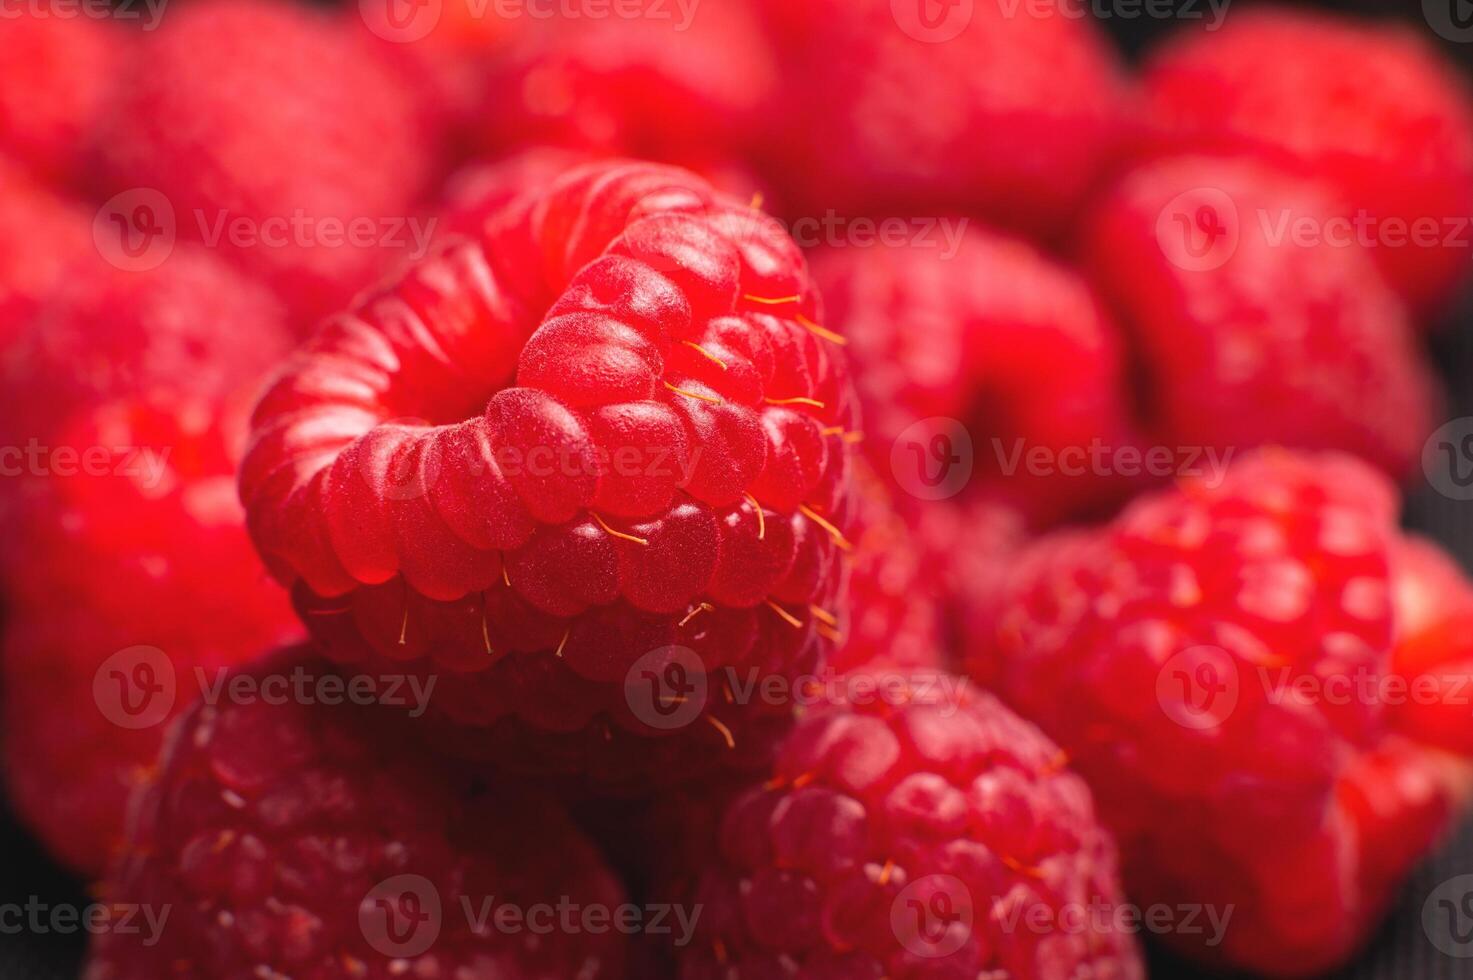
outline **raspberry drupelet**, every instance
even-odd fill
[[[819,302],[798,249],[775,222],[682,170],[630,161],[580,167],[488,223],[478,238],[457,240],[323,326],[291,361],[259,404],[240,486],[255,543],[279,579],[292,586],[308,626],[340,662],[454,674],[436,714],[463,725],[493,726],[514,742],[539,731],[586,742],[589,753],[605,753],[616,732],[661,733],[624,687],[631,674],[661,674],[675,657],[694,673],[713,676],[723,668],[781,674],[815,667],[828,644],[820,628],[841,614],[842,560],[850,517],[848,452],[857,415],[842,352],[822,323]],[[737,740],[711,711],[697,727],[718,749]],[[713,707],[731,698],[712,688]]]

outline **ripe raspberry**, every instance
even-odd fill
[[[33,316],[44,299],[63,281],[68,268],[89,258],[97,260],[84,211],[37,184],[14,163],[0,155],[0,339],[7,347]]]
[[[1226,452],[1267,444],[1352,451],[1399,476],[1408,472],[1431,428],[1438,385],[1418,348],[1402,303],[1383,285],[1364,248],[1299,238],[1291,229],[1302,222],[1323,223],[1333,212],[1319,188],[1254,163],[1193,156],[1157,162],[1133,171],[1099,202],[1082,233],[1081,248],[1094,281],[1134,340],[1156,437],[1168,445],[1210,447]]]
[[[609,755],[613,728],[659,735],[664,711],[640,711],[624,685],[628,678],[713,674],[719,667],[780,673],[811,668],[825,643],[816,626],[840,615],[841,551],[848,547],[848,439],[855,411],[842,353],[822,339],[818,301],[797,248],[770,218],[720,195],[687,171],[618,161],[583,167],[487,226],[484,237],[450,244],[345,315],[329,321],[291,362],[260,404],[240,486],[256,544],[333,657],[355,665],[456,673],[458,681],[434,707],[454,721],[561,733],[593,756]],[[696,726],[718,746],[731,738],[714,723]],[[636,738],[635,764],[654,752]]]
[[[5,746],[11,791],[23,816],[62,860],[86,874],[100,871],[119,837],[128,786],[156,754],[162,730],[155,724],[129,730],[95,698],[94,681],[114,653],[142,645],[158,648],[180,678],[196,667],[235,663],[296,633],[285,595],[266,576],[247,538],[233,478],[245,432],[249,400],[269,364],[287,348],[279,306],[266,291],[204,254],[182,247],[163,267],[144,274],[87,266],[5,352],[3,395],[7,526],[3,554],[10,617],[3,661]],[[176,708],[188,701],[182,681]]]
[[[829,705],[808,716],[782,743],[773,780],[742,793],[726,809],[718,827],[687,826],[684,837],[698,837],[682,877],[658,890],[703,907],[694,942],[677,953],[681,979],[798,976],[839,980],[998,976],[1131,978],[1144,976],[1134,940],[1110,919],[1122,908],[1113,842],[1096,821],[1088,789],[1080,778],[1062,767],[1058,749],[987,694],[962,688],[954,698],[930,698],[919,684],[938,680],[937,674],[917,674],[916,704]]]
[[[1092,446],[1118,447],[1133,442],[1121,341],[1091,290],[1078,276],[1016,239],[966,228],[955,246],[887,245],[823,249],[813,259],[814,277],[822,290],[831,326],[848,338],[866,421],[866,451],[878,472],[896,477],[902,489],[926,497],[956,495],[969,482],[972,496],[1024,511],[1036,523],[1046,525],[1066,517],[1104,509],[1124,496],[1132,482],[1089,465]],[[1041,452],[1050,464],[1041,468],[1031,461]]]
[[[1379,21],[1363,22],[1329,13],[1267,8],[1228,18],[1222,30],[1184,32],[1157,51],[1148,63],[1144,83],[1166,146],[1194,151],[1209,149],[1253,154],[1333,185],[1344,211],[1367,220],[1378,246],[1371,253],[1388,281],[1414,308],[1428,313],[1446,302],[1466,277],[1467,234],[1459,231],[1473,212],[1473,95],[1465,78],[1418,32]]]
[[[530,143],[545,143],[603,156],[625,155],[678,164],[706,173],[750,152],[770,120],[780,78],[768,40],[744,3],[715,3],[683,10],[678,5],[642,0],[640,14],[600,18],[560,18],[535,24],[492,72],[485,91],[480,148],[493,156]]]
[[[1408,698],[1391,707],[1392,723],[1400,731],[1417,740],[1473,759],[1473,729],[1468,724],[1473,688],[1473,586],[1460,566],[1431,541],[1405,536],[1397,541],[1392,550],[1394,595],[1397,619],[1393,668],[1408,684]]]
[[[1395,530],[1396,500],[1384,478],[1351,457],[1266,452],[1238,461],[1220,485],[1201,478],[1140,499],[1104,529],[1044,539],[1015,564],[1015,581],[1000,604],[990,632],[977,632],[971,660],[975,675],[1060,742],[1095,791],[1104,820],[1118,835],[1131,894],[1142,904],[1196,902],[1220,911],[1236,908],[1220,948],[1182,933],[1169,939],[1204,960],[1277,975],[1317,973],[1339,966],[1367,939],[1399,882],[1447,822],[1449,789],[1433,761],[1390,739],[1379,684],[1389,671],[1393,624],[1387,550]]]
[[[494,161],[469,164],[452,175],[441,192],[439,232],[479,238],[487,221],[498,216],[524,195],[542,193],[567,171],[591,161],[592,157],[577,151],[548,146],[533,146]]]
[[[170,203],[177,235],[219,248],[233,262],[274,285],[297,320],[309,325],[320,315],[336,310],[414,243],[407,225],[436,163],[430,148],[437,138],[423,126],[416,101],[363,37],[329,16],[280,0],[209,0],[177,10],[135,47],[136,66],[99,141],[103,187],[109,194],[139,187],[160,191]]]
[[[1093,21],[1060,8],[1027,5],[1011,10],[999,3],[947,4],[944,22],[935,26],[899,15],[936,6],[892,3],[888,0],[832,0],[802,5],[770,0],[766,6],[806,8],[783,12],[788,100],[785,126],[771,127],[774,184],[805,214],[947,213],[962,208],[1009,229],[1048,236],[1062,229],[1122,146],[1129,129],[1129,92],[1123,68]]]
[[[125,53],[126,36],[114,26],[85,16],[67,18],[40,13],[21,4],[7,10],[0,38],[0,77],[11,81],[0,90],[0,151],[25,164],[38,177],[53,183],[71,182],[83,175],[87,145],[107,110]]]
[[[563,813],[523,792],[512,797],[474,789],[441,765],[402,748],[381,707],[257,700],[197,706],[172,729],[155,782],[135,800],[127,851],[105,889],[110,901],[150,909],[171,909],[171,918],[156,937],[106,930],[95,940],[86,980],[153,980],[166,975],[187,980],[268,975],[318,978],[505,977],[521,980],[610,979],[624,976],[624,937],[612,928],[600,933],[555,927],[548,935],[534,931],[538,906],[603,909],[607,924],[623,900],[622,889]],[[263,682],[272,676],[324,669],[290,651],[238,676]],[[494,917],[478,925],[477,915],[520,909],[527,925],[515,934]]]

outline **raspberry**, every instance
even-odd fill
[[[548,146],[533,146],[494,161],[469,164],[453,175],[442,190],[440,232],[468,237],[478,237],[487,221],[501,214],[523,195],[540,193],[555,182],[558,177],[577,166],[590,162],[590,156],[575,151]]]
[[[88,874],[100,871],[120,834],[127,788],[157,753],[161,732],[155,723],[128,729],[128,718],[109,716],[93,686],[112,654],[142,645],[157,648],[179,677],[190,678],[192,668],[234,663],[297,633],[283,592],[268,580],[247,538],[233,477],[246,428],[248,401],[265,370],[287,347],[280,309],[266,291],[205,254],[181,247],[164,267],[139,274],[86,266],[5,353],[3,407],[8,526],[3,549],[10,619],[3,660],[5,745],[10,788],[22,815],[69,865]]]
[[[1134,340],[1155,437],[1166,445],[1216,448],[1224,453],[1267,444],[1354,452],[1399,476],[1408,472],[1430,430],[1438,387],[1416,343],[1405,309],[1380,279],[1366,251],[1358,245],[1299,239],[1290,228],[1305,222],[1322,224],[1334,212],[1319,188],[1252,162],[1189,156],[1154,163],[1130,173],[1099,202],[1081,234],[1081,248],[1094,281]]]
[[[624,937],[614,930],[536,930],[538,907],[603,910],[608,923],[623,900],[622,890],[592,847],[559,810],[523,792],[514,798],[475,789],[443,766],[402,749],[378,706],[259,699],[193,708],[173,729],[154,781],[136,800],[127,849],[106,888],[110,902],[173,913],[157,936],[111,929],[98,934],[86,973],[87,980],[149,980],[166,975],[191,980],[269,975],[318,978],[492,976],[547,980],[623,977]],[[260,682],[318,668],[293,650],[234,676]],[[499,915],[508,907],[527,916],[520,932],[508,931],[497,917],[477,926],[477,914]]]
[[[728,667],[767,672],[810,669],[825,642],[816,627],[843,612],[839,597],[848,513],[848,439],[855,411],[841,351],[826,342],[802,257],[771,218],[719,195],[687,171],[616,161],[582,167],[488,225],[482,239],[455,241],[321,329],[287,367],[256,409],[254,442],[241,471],[241,492],[256,545],[281,581],[292,585],[309,626],[339,661],[458,675],[435,709],[453,720],[488,727],[500,721],[564,735],[602,756],[614,739],[609,727],[652,734],[623,685],[632,671],[654,677],[674,669],[660,652],[683,659],[678,670],[699,675]],[[718,744],[731,738],[714,723],[705,733]]]
[[[25,164],[38,177],[52,183],[73,182],[84,173],[85,155],[91,138],[107,110],[126,50],[125,35],[110,25],[91,18],[51,16],[20,5],[7,11],[0,41],[0,76],[13,81],[0,92],[0,151]],[[0,186],[9,185],[9,174]]]
[[[915,703],[827,706],[806,717],[781,744],[773,780],[743,792],[726,807],[718,828],[695,824],[682,828],[691,848],[683,875],[659,888],[703,907],[694,942],[677,953],[682,980],[719,977],[916,978],[1003,975],[1020,978],[1083,976],[1121,978],[1145,975],[1133,939],[1110,920],[1122,907],[1114,844],[1096,820],[1089,792],[1080,777],[1062,768],[1058,748],[987,694],[962,687],[955,698],[932,698],[919,693],[941,677],[923,672],[913,677]],[[1088,910],[1104,908],[1106,917],[1091,918]]]
[[[1361,22],[1326,12],[1257,9],[1229,19],[1221,31],[1183,33],[1154,53],[1146,66],[1145,87],[1165,145],[1193,151],[1209,149],[1252,154],[1332,184],[1342,206],[1351,216],[1369,221],[1380,246],[1371,252],[1389,283],[1418,310],[1429,313],[1444,304],[1466,278],[1466,237],[1448,235],[1473,215],[1473,95],[1464,76],[1419,33],[1381,21]]]
[[[177,11],[135,47],[136,66],[100,139],[101,180],[109,194],[143,186],[162,193],[172,208],[177,235],[219,248],[230,260],[272,284],[304,325],[338,308],[414,242],[408,223],[436,163],[429,149],[435,138],[421,122],[418,104],[365,39],[326,14],[276,0],[208,0]]]
[[[1121,341],[1091,290],[1079,276],[1016,239],[966,228],[950,255],[946,246],[882,245],[870,248],[827,248],[814,255],[813,266],[833,327],[848,338],[866,421],[868,455],[879,472],[894,475],[903,489],[929,498],[954,495],[971,483],[971,495],[1023,511],[1036,523],[1047,525],[1069,516],[1103,510],[1124,496],[1131,482],[1087,467],[1094,445],[1117,447],[1133,442]],[[1032,458],[1045,453],[1049,466],[1035,467]]]
[[[1473,734],[1468,725],[1469,682],[1473,675],[1473,588],[1460,566],[1433,543],[1410,535],[1397,541],[1392,551],[1397,628],[1393,667],[1408,685],[1408,697],[1391,708],[1394,727],[1421,742],[1473,758]]]
[[[530,143],[547,143],[602,156],[626,155],[682,165],[704,173],[752,150],[769,118],[779,82],[778,69],[766,37],[743,3],[717,3],[685,10],[655,0],[641,0],[639,13],[600,18],[561,18],[535,24],[494,68],[486,88],[481,135],[481,150],[494,155]]]
[[[774,184],[805,214],[950,213],[962,208],[1009,229],[1050,236],[1062,228],[1120,149],[1129,130],[1129,93],[1123,68],[1096,24],[1062,8],[1009,7],[999,3],[948,4],[941,24],[933,26],[896,13],[923,9],[882,0],[836,0],[800,5],[771,0],[765,6],[806,8],[783,12],[788,104],[784,126],[771,127]]]
[[[96,259],[83,210],[37,184],[14,163],[0,155],[0,339],[9,345],[48,295],[61,283],[68,268],[90,257]]]
[[[1014,563],[1015,580],[996,607],[992,630],[974,633],[972,671],[1063,746],[1095,792],[1103,818],[1120,839],[1127,885],[1142,904],[1192,902],[1236,911],[1220,947],[1183,933],[1169,939],[1203,960],[1279,975],[1319,973],[1337,967],[1367,939],[1397,885],[1442,829],[1450,814],[1448,786],[1434,761],[1390,737],[1378,685],[1389,671],[1393,620],[1388,560],[1396,513],[1395,493],[1381,476],[1352,457],[1259,453],[1235,463],[1221,483],[1201,477],[1139,499],[1108,527],[1043,539]]]

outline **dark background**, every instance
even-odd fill
[[[1471,818],[1449,844],[1405,884],[1402,902],[1358,964],[1336,976],[1349,980],[1473,980],[1473,959],[1454,959],[1434,948],[1423,931],[1421,912],[1424,899],[1438,884],[1456,875],[1473,873],[1473,822]],[[93,900],[79,884],[46,859],[36,844],[13,822],[0,797],[0,904],[24,904],[33,897],[51,906],[81,906]],[[0,933],[0,980],[74,980],[79,973],[86,937],[22,932],[12,935]],[[1473,503],[1448,500],[1421,481],[1408,488],[1407,525],[1441,540],[1468,568],[1473,569]],[[1453,400],[1445,417],[1473,416],[1473,297],[1468,296],[1432,343]],[[1424,21],[1420,0],[1343,0],[1339,3],[1298,4],[1367,13],[1400,21],[1438,40]],[[1175,18],[1110,16],[1101,19],[1127,52],[1134,54],[1177,24]],[[1167,953],[1152,950],[1152,977],[1181,978],[1203,976],[1200,969],[1174,961]],[[1446,52],[1473,76],[1473,45],[1439,41]],[[1086,0],[1092,8],[1129,10],[1133,0]],[[1205,10],[1205,0],[1179,0],[1176,10]],[[1252,0],[1229,0],[1228,17],[1235,6],[1249,6]],[[1456,5],[1462,0],[1436,0]]]

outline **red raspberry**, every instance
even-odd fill
[[[1421,742],[1473,758],[1473,728],[1468,723],[1473,694],[1473,585],[1457,562],[1431,542],[1415,537],[1402,537],[1392,549],[1394,594],[1397,617],[1397,637],[1392,666],[1408,685],[1408,698],[1392,707],[1392,722],[1399,730]]]
[[[1291,228],[1306,221],[1321,227],[1333,212],[1319,188],[1254,163],[1193,156],[1157,162],[1133,171],[1099,202],[1082,233],[1081,248],[1094,281],[1133,336],[1155,434],[1164,444],[1237,451],[1262,444],[1353,451],[1398,476],[1408,472],[1431,428],[1438,385],[1417,346],[1405,309],[1381,281],[1364,248],[1296,238]]]
[[[1209,149],[1253,154],[1333,185],[1339,204],[1354,217],[1367,219],[1377,247],[1370,251],[1390,284],[1414,307],[1426,313],[1443,304],[1466,278],[1469,216],[1473,214],[1473,95],[1465,78],[1421,33],[1379,21],[1359,21],[1327,12],[1266,8],[1227,18],[1221,30],[1184,32],[1156,52],[1148,62],[1144,82],[1166,146],[1193,151]],[[1407,240],[1420,223],[1429,226]]]
[[[536,22],[492,72],[486,88],[481,137],[482,149],[492,155],[531,143],[546,143],[601,155],[627,155],[678,164],[706,173],[751,150],[769,123],[779,81],[774,52],[744,2],[684,6],[655,0],[641,0],[637,16],[627,9],[615,17],[558,19]]]
[[[142,187],[161,192],[171,205],[177,235],[209,244],[277,289],[297,319],[308,323],[338,308],[376,276],[387,263],[416,244],[409,224],[435,164],[417,102],[364,38],[330,16],[279,0],[209,0],[179,9],[135,47],[136,65],[100,140],[103,184],[109,193]]]
[[[442,190],[438,233],[478,238],[487,221],[498,216],[524,195],[542,193],[567,171],[592,161],[591,155],[551,146],[533,146],[494,161],[468,164],[451,177]]]
[[[43,300],[62,282],[69,267],[87,259],[97,260],[84,211],[36,183],[15,164],[0,155],[0,342],[7,347],[28,323]]]
[[[772,781],[744,792],[726,807],[718,829],[687,825],[682,836],[698,839],[681,878],[656,890],[702,906],[694,942],[678,952],[681,979],[795,976],[841,980],[1000,976],[1129,978],[1145,976],[1134,940],[1111,922],[1123,907],[1112,840],[1096,821],[1089,792],[1080,778],[1062,767],[1059,749],[987,694],[962,687],[954,697],[934,697],[944,676],[922,673],[913,677],[915,703],[827,706],[810,715],[783,741]]]
[[[1448,821],[1448,788],[1431,760],[1390,739],[1380,684],[1389,672],[1393,617],[1387,555],[1397,516],[1394,491],[1379,474],[1349,457],[1266,452],[1237,462],[1220,484],[1203,478],[1139,499],[1108,527],[1043,540],[1022,557],[990,631],[974,633],[973,671],[1064,746],[1096,793],[1104,820],[1118,835],[1131,894],[1143,904],[1192,902],[1235,911],[1220,947],[1183,933],[1169,939],[1202,959],[1277,975],[1319,973],[1343,963],[1369,935],[1397,885]],[[1401,842],[1391,851],[1376,848],[1399,835]]]
[[[1006,228],[1048,236],[1062,229],[1122,145],[1128,130],[1129,91],[1122,66],[1095,23],[1061,7],[1026,5],[1010,10],[1004,3],[902,4],[884,0],[829,0],[808,4],[769,0],[767,6],[801,8],[780,13],[786,36],[787,126],[772,128],[775,185],[805,213],[949,213],[962,207]],[[919,20],[940,6],[946,11],[937,26]]]
[[[600,933],[576,928],[585,911],[602,910],[608,925],[624,897],[597,853],[560,811],[523,792],[514,797],[474,790],[445,767],[403,748],[381,707],[292,698],[268,701],[263,698],[198,706],[174,726],[153,784],[135,800],[127,850],[106,887],[110,902],[173,913],[158,935],[110,930],[98,934],[85,976],[90,980],[209,980],[274,975],[330,980],[466,976],[548,980],[623,977],[624,936],[612,928]],[[232,679],[266,683],[303,676],[316,691],[324,669],[290,651]],[[477,916],[510,908],[527,917],[518,933],[493,916],[478,928]],[[534,932],[546,904],[557,914],[551,933]],[[575,929],[563,928],[562,905],[576,910]]]
[[[109,657],[140,644],[158,648],[179,677],[188,679],[193,667],[235,663],[296,633],[285,596],[265,575],[246,535],[233,477],[246,427],[248,401],[265,370],[287,347],[279,308],[268,292],[202,253],[181,247],[163,268],[140,274],[87,266],[6,352],[3,403],[8,530],[4,547],[10,620],[3,665],[7,703],[4,722],[10,788],[23,815],[55,852],[81,872],[99,872],[119,836],[128,785],[158,751],[161,717],[141,716],[136,730],[104,707]],[[188,701],[180,682],[176,707]]]
[[[832,326],[848,339],[865,416],[868,454],[877,471],[894,476],[903,490],[928,499],[957,495],[970,482],[973,496],[1025,511],[1039,525],[1102,509],[1122,498],[1132,483],[1090,466],[1092,446],[1116,448],[1133,442],[1121,341],[1092,291],[1080,277],[1019,240],[962,227],[965,233],[953,244],[826,248],[812,260]],[[1039,453],[1046,454],[1047,468],[1030,462]]]
[[[0,77],[11,81],[0,90],[0,151],[24,163],[39,177],[51,182],[69,182],[83,176],[86,150],[95,131],[105,117],[124,58],[126,36],[114,26],[85,16],[63,17],[18,5],[6,11],[0,42]],[[0,186],[10,183],[8,174]]]
[[[339,660],[459,675],[435,708],[456,721],[485,725],[517,719],[534,732],[563,732],[596,755],[608,754],[610,727],[657,735],[623,686],[630,675],[703,674],[725,667],[784,672],[811,668],[824,642],[816,627],[843,612],[838,600],[848,515],[848,439],[855,408],[841,351],[826,341],[802,256],[776,223],[683,171],[639,163],[603,163],[577,170],[488,226],[484,238],[454,242],[348,313],[325,323],[261,401],[240,485],[256,544],[282,582],[293,584],[308,624]],[[719,746],[730,734],[697,725]]]

